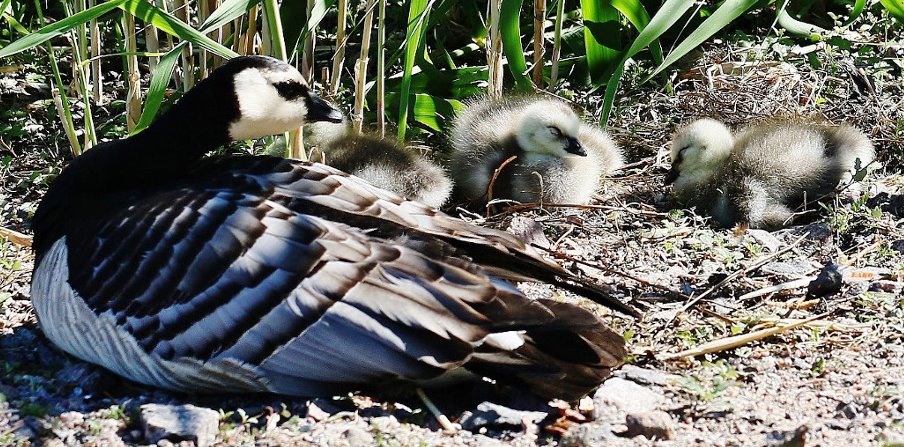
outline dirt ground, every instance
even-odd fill
[[[747,48],[711,43],[670,79],[668,93],[626,83],[610,131],[628,152],[629,167],[603,184],[594,206],[581,208],[535,208],[502,214],[481,222],[501,228],[539,226],[544,231],[531,242],[549,246],[565,266],[609,286],[613,293],[635,304],[646,314],[642,322],[611,315],[594,304],[541,285],[522,285],[529,294],[578,302],[597,311],[629,340],[630,361],[596,396],[573,404],[539,402],[514,390],[480,384],[426,393],[446,416],[466,429],[446,433],[410,389],[388,394],[361,393],[311,401],[270,396],[186,396],[138,386],[59,352],[41,334],[28,298],[33,256],[29,247],[0,239],[0,445],[145,445],[151,442],[141,423],[140,406],[147,403],[191,404],[220,412],[214,443],[225,445],[587,445],[904,446],[904,206],[904,86],[900,70],[862,67],[823,48],[789,47],[782,53],[775,41]],[[815,115],[855,124],[874,139],[882,166],[853,191],[843,193],[801,223],[776,232],[718,228],[707,219],[677,207],[662,184],[668,158],[667,144],[676,126],[699,116],[712,116],[737,127],[776,115]],[[0,109],[14,131],[12,140],[0,141],[0,227],[30,234],[28,222],[47,184],[64,163],[66,146],[57,123],[48,116],[46,79],[23,70],[0,75]],[[667,359],[668,355],[726,338],[794,324],[798,326],[712,353]],[[829,263],[837,264],[844,280],[840,290],[821,296],[808,295],[807,284]],[[514,420],[489,416],[485,424],[473,422],[483,400],[515,410]],[[576,98],[589,111],[597,110],[601,96],[591,95]],[[904,58],[904,47],[889,47],[890,58]],[[650,413],[660,415],[654,424],[635,422]],[[99,115],[114,116],[121,112],[112,104]],[[793,281],[792,287],[769,292],[768,287]]]

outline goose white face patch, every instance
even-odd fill
[[[307,94],[288,98],[280,94],[277,86],[288,86],[295,90],[306,88],[300,73],[296,70],[271,70],[264,68],[247,68],[234,76],[234,85],[240,113],[239,118],[230,124],[229,133],[232,140],[252,139],[282,133],[302,126],[307,113]]]

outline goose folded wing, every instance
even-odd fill
[[[333,221],[297,213],[289,207],[294,199],[253,186],[222,188],[216,183],[205,188],[185,188],[141,199],[98,227],[83,226],[68,233],[70,284],[95,313],[113,315],[117,325],[132,336],[143,350],[166,360],[190,358],[204,363],[220,360],[237,361],[258,370],[273,392],[315,396],[335,383],[362,383],[384,378],[425,379],[464,364],[489,333],[545,324],[555,317],[546,307],[528,300],[514,287],[479,270],[456,267]]]

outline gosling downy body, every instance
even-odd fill
[[[721,224],[728,227],[745,223],[752,228],[775,229],[788,224],[802,205],[832,193],[841,181],[850,181],[858,168],[864,168],[875,159],[874,148],[866,135],[850,125],[837,126],[816,122],[775,121],[751,127],[734,136],[722,123],[707,119],[697,121],[678,131],[672,145],[672,170],[667,180],[673,180],[675,194],[689,204],[705,210]]]
[[[617,145],[601,130],[583,123],[571,108],[560,100],[538,97],[483,99],[475,101],[455,119],[450,138],[452,147],[451,170],[456,189],[456,198],[478,204],[487,202],[489,185],[492,181],[492,199],[510,199],[523,202],[570,203],[583,204],[590,201],[594,192],[598,189],[601,176],[608,174],[622,165],[622,155]],[[513,155],[517,159],[505,165],[493,182],[493,172]]]
[[[301,396],[326,395],[393,380],[423,381],[461,372],[524,386],[541,396],[574,399],[596,387],[625,356],[624,341],[592,313],[572,305],[528,298],[510,282],[526,278],[555,284],[628,313],[637,313],[599,288],[552,263],[510,234],[476,226],[373,186],[326,165],[264,156],[204,157],[229,140],[283,132],[312,120],[340,120],[341,114],[310,91],[295,68],[268,57],[238,57],[214,71],[145,130],[126,139],[101,144],[72,161],[53,182],[34,216],[36,261],[30,294],[43,333],[62,350],[137,382],[183,392],[268,392]]]
[[[393,192],[409,199],[419,201],[435,208],[441,207],[450,197],[452,190],[452,182],[442,168],[416,151],[400,145],[394,141],[365,134],[356,134],[345,121],[341,123],[317,122],[305,126],[305,142],[323,150],[326,164],[358,177],[377,187]]]

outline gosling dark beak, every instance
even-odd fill
[[[568,143],[565,149],[566,152],[580,156],[586,156],[587,153],[582,145],[578,139],[572,137],[567,140]]]
[[[343,120],[343,114],[331,104],[313,93],[310,93],[308,103],[308,112],[306,118],[306,122],[324,121],[336,123],[341,123]]]
[[[679,168],[677,164],[673,164],[666,176],[664,183],[667,185],[671,184],[678,178],[680,173]]]

